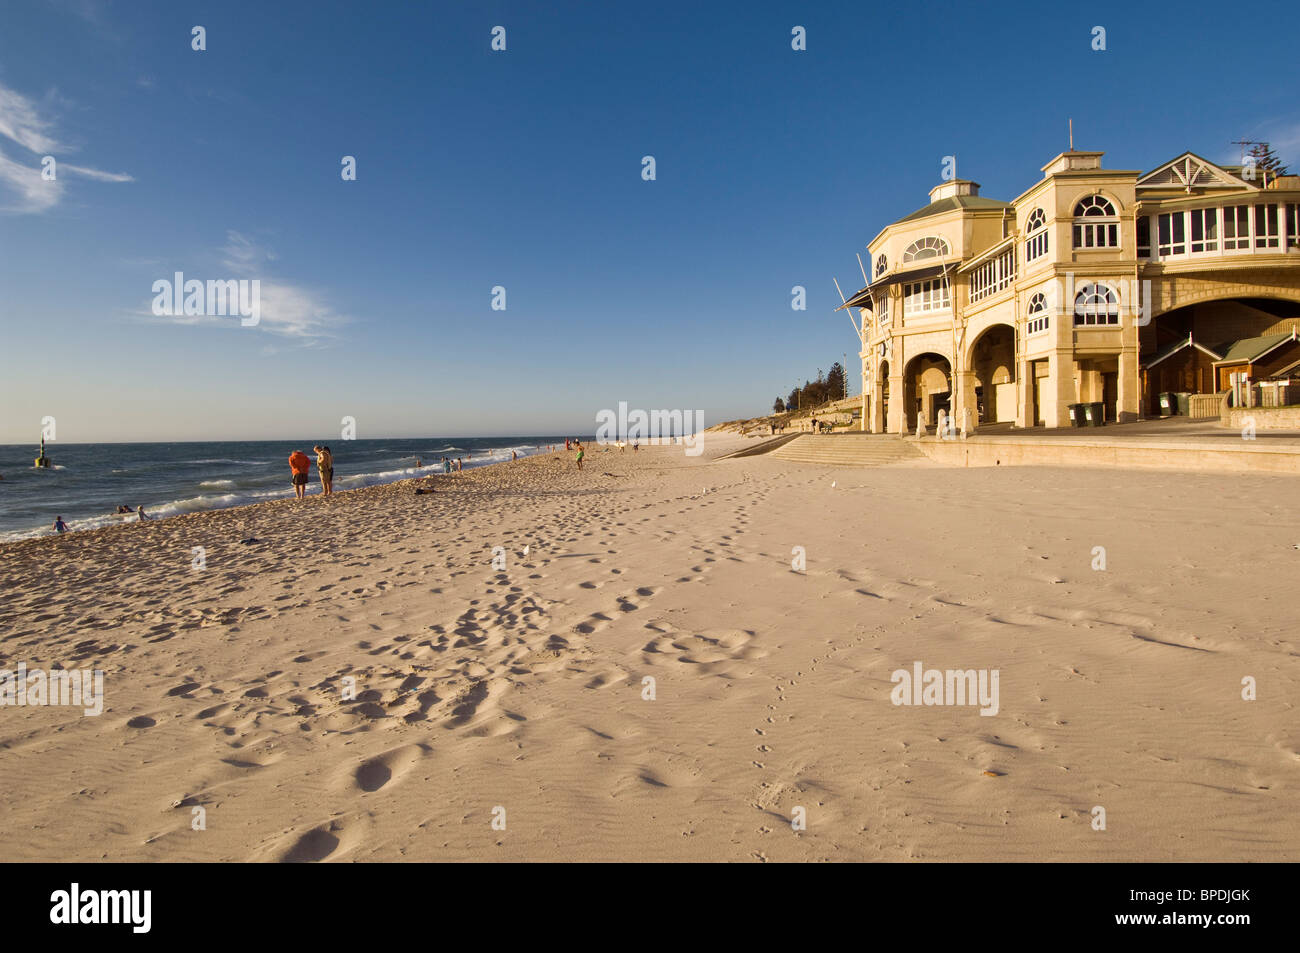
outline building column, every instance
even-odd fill
[[[1132,422],[1138,420],[1140,413],[1141,387],[1138,354],[1136,348],[1126,348],[1120,351],[1118,362],[1117,387],[1118,406],[1117,421],[1121,423]]]
[[[1071,424],[1068,405],[1078,401],[1078,390],[1075,383],[1075,364],[1071,350],[1053,350],[1049,356],[1049,375],[1045,387],[1039,386],[1044,405],[1042,415],[1047,427],[1069,427]]]
[[[887,416],[885,423],[887,432],[893,434],[903,434],[906,429],[906,417],[904,403],[904,397],[903,374],[896,369],[896,364],[891,360],[890,365],[890,399]]]
[[[1017,408],[1014,427],[1019,428],[1033,427],[1034,423],[1033,392],[1033,375],[1034,367],[1033,362],[1020,357],[1017,361]]]
[[[955,415],[954,426],[959,433],[966,427],[966,413],[969,409],[969,428],[972,433],[978,428],[978,405],[975,392],[976,386],[976,377],[975,372],[963,369],[960,373],[956,374],[954,383],[955,391],[953,406]]]

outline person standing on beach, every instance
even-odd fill
[[[53,526],[54,531],[59,534],[62,534],[68,531],[68,528],[60,516],[56,516]]]
[[[582,465],[585,452],[583,447],[580,441],[575,441],[574,445],[577,450],[576,460],[577,468],[580,472],[582,469]]]
[[[296,499],[300,500],[304,498],[306,486],[309,478],[310,459],[300,450],[296,450],[288,457]]]
[[[322,496],[332,495],[332,485],[333,467],[332,454],[328,446],[318,445],[313,448],[317,456],[317,465],[322,487]]]

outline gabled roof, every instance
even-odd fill
[[[1279,369],[1270,375],[1270,379],[1288,378],[1295,375],[1300,372],[1300,359]]]
[[[1151,368],[1187,347],[1192,347],[1210,356],[1213,361],[1221,360],[1224,356],[1194,341],[1190,332],[1186,338],[1175,341],[1159,350],[1148,360],[1142,364],[1143,369]]]
[[[1297,331],[1293,331],[1289,333],[1275,334],[1239,340],[1232,344],[1222,359],[1214,363],[1219,364],[1253,363],[1287,342],[1298,341]]]
[[[1142,175],[1136,182],[1137,189],[1150,189],[1173,188],[1189,191],[1208,189],[1243,189],[1260,187],[1255,183],[1247,181],[1225,167],[1216,165],[1191,152],[1187,152]]]

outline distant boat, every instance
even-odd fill
[[[48,468],[52,465],[50,459],[46,456],[45,449],[45,441],[42,434],[39,455],[34,462],[34,466],[38,468]]]

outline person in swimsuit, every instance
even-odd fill
[[[322,487],[322,495],[327,496],[332,494],[332,485],[333,467],[332,454],[328,446],[318,445],[313,448],[317,456],[317,465]]]
[[[577,449],[576,462],[578,471],[581,471],[585,451],[580,441],[575,441],[574,445]]]
[[[310,459],[300,450],[295,450],[289,457],[289,462],[291,469],[292,478],[296,499],[303,500],[309,477]]]
[[[137,510],[138,521],[141,522],[146,521],[150,519],[146,514],[143,505],[140,505]]]
[[[61,516],[56,516],[53,526],[54,531],[59,534],[66,533],[68,529]]]

